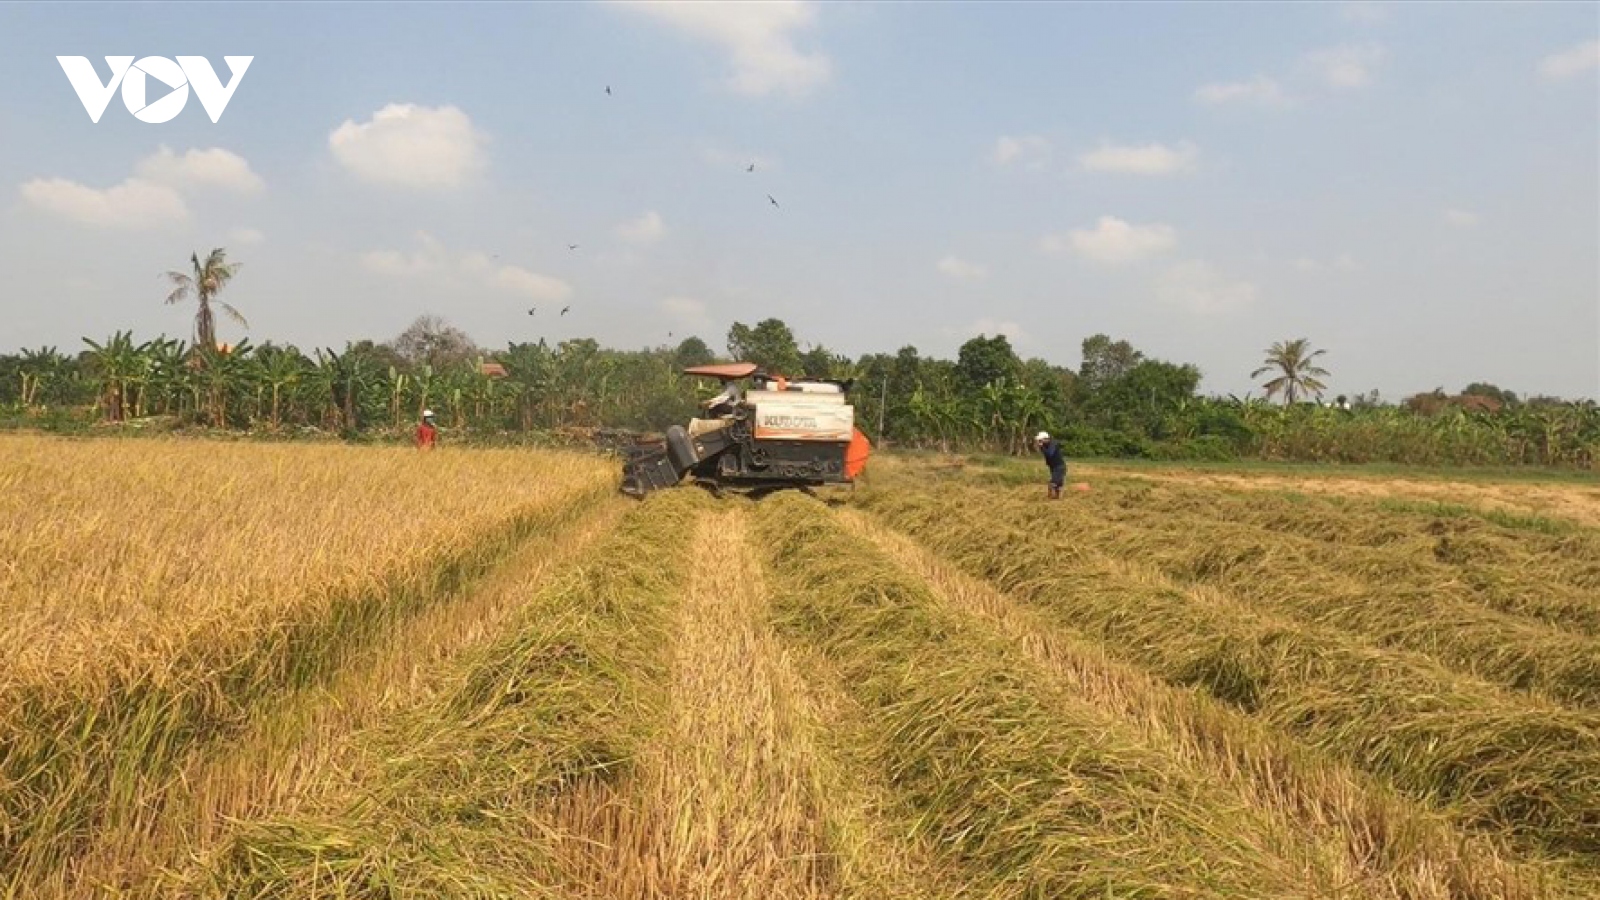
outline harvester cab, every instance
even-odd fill
[[[854,423],[854,410],[846,399],[851,382],[822,379],[791,379],[767,374],[752,362],[686,367],[684,375],[715,378],[723,384],[720,392],[701,404],[701,413],[686,426],[670,426],[662,444],[635,448],[624,465],[621,491],[637,497],[690,479],[711,488],[756,491],[852,483],[864,468],[872,445]]]

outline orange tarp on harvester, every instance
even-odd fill
[[[737,363],[704,365],[685,368],[682,373],[693,376],[702,376],[723,379],[738,379],[747,377],[760,370],[757,364],[746,362]]]
[[[844,473],[847,479],[854,480],[863,471],[871,451],[870,440],[858,429],[853,429],[853,436],[846,451]]]

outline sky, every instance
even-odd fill
[[[781,317],[800,338],[852,356],[907,346],[947,358],[975,334],[1007,334],[1022,355],[1077,367],[1082,338],[1104,332],[1158,358],[1197,364],[1205,392],[1245,394],[1269,344],[1302,336],[1324,350],[1330,394],[1379,390],[1385,398],[1484,380],[1525,394],[1600,397],[1600,7],[1595,4],[608,3],[584,4],[0,4],[0,352],[51,344],[69,352],[117,330],[188,337],[193,307],[167,306],[160,273],[220,245],[243,266],[223,295],[249,322],[221,324],[221,338],[340,347],[349,339],[391,339],[422,313],[441,316],[485,346],[589,336],[622,349],[673,344],[693,333],[720,350],[731,322]],[[87,56],[100,86],[114,75],[105,57],[131,56],[146,97],[119,86],[95,123],[57,56]],[[203,56],[232,95],[213,122],[203,77],[145,57]],[[154,124],[174,107],[162,79],[190,93],[179,113]],[[239,77],[223,57],[252,57]]]

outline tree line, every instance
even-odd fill
[[[690,418],[716,385],[680,376],[681,369],[722,359],[753,361],[772,373],[850,381],[859,426],[877,442],[905,447],[1024,453],[1038,430],[1050,430],[1073,456],[1219,460],[1249,458],[1342,462],[1600,467],[1600,410],[1592,400],[1529,399],[1483,382],[1452,395],[1440,389],[1391,404],[1372,394],[1326,399],[1324,352],[1302,338],[1273,344],[1251,377],[1263,378],[1264,397],[1201,396],[1198,367],[1152,358],[1128,343],[1099,333],[1082,340],[1082,363],[1075,370],[1038,358],[1022,358],[1004,335],[973,337],[949,360],[924,355],[914,346],[852,359],[820,345],[801,346],[787,323],[775,318],[729,327],[722,356],[697,336],[673,346],[619,351],[589,339],[513,343],[488,351],[442,319],[424,315],[393,340],[347,342],[343,348],[216,342],[213,305],[242,323],[244,317],[217,297],[239,269],[220,248],[167,275],[173,286],[168,303],[196,302],[195,339],[137,339],[130,331],[84,341],[76,352],[43,347],[0,356],[0,409],[12,423],[67,427],[75,423],[139,421],[292,434],[314,430],[350,438],[409,429],[425,409],[433,409],[443,427],[479,435],[605,429],[657,432]]]

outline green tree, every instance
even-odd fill
[[[240,264],[227,262],[225,248],[218,247],[213,249],[203,262],[196,253],[191,256],[192,271],[170,270],[163,276],[174,286],[165,302],[175,304],[192,298],[196,299],[195,339],[197,348],[218,348],[215,332],[215,322],[212,308],[213,302],[242,326],[248,327],[246,320],[234,307],[216,298],[236,274]]]
[[[1316,358],[1326,354],[1325,350],[1312,350],[1306,337],[1274,343],[1266,352],[1264,365],[1252,372],[1251,377],[1256,378],[1273,371],[1276,376],[1263,385],[1269,399],[1279,394],[1283,395],[1285,405],[1292,405],[1308,395],[1319,399],[1327,386],[1319,379],[1330,376],[1328,372],[1315,363]]]
[[[999,381],[1015,381],[1021,369],[1021,362],[1005,335],[998,334],[991,338],[980,335],[965,342],[959,349],[956,369],[964,391],[969,397],[973,397],[986,386]]]
[[[794,375],[802,371],[800,352],[792,331],[782,320],[770,318],[756,324],[753,328],[737,322],[731,326],[727,339],[727,349],[735,359],[755,363],[772,375]]]
[[[673,364],[679,369],[709,364],[715,361],[715,356],[707,344],[700,338],[696,336],[691,336],[680,342],[673,354]]]
[[[1086,394],[1092,394],[1107,384],[1126,375],[1145,359],[1144,355],[1125,340],[1113,342],[1107,335],[1097,334],[1084,340],[1081,345],[1082,360],[1079,371],[1079,389]]]

